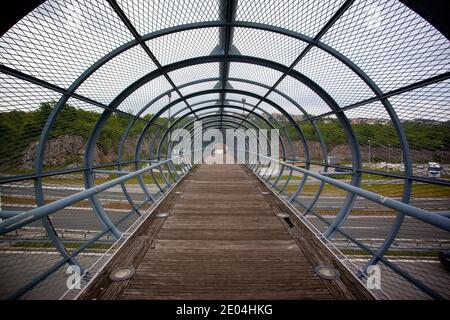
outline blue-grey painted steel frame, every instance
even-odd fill
[[[409,203],[412,181],[417,179],[413,175],[408,143],[397,114],[388,100],[390,96],[408,91],[450,78],[450,72],[384,94],[379,87],[354,63],[336,50],[320,42],[320,38],[355,1],[346,1],[314,38],[281,28],[252,22],[234,21],[237,0],[223,1],[226,8],[225,16],[219,21],[200,22],[168,28],[142,36],[138,34],[115,0],[107,0],[133,35],[135,39],[110,52],[95,63],[76,79],[67,90],[1,65],[0,71],[61,93],[61,97],[45,123],[39,141],[35,161],[35,172],[33,176],[36,196],[36,202],[39,207],[46,207],[42,184],[42,177],[49,173],[43,170],[44,153],[51,129],[59,114],[71,97],[99,106],[105,110],[95,125],[87,144],[83,169],[75,169],[84,172],[85,185],[88,190],[94,188],[93,173],[97,166],[92,163],[96,140],[104,124],[114,111],[132,118],[120,142],[116,166],[121,170],[123,148],[130,129],[138,118],[147,123],[145,128],[159,125],[155,123],[154,118],[147,122],[139,117],[127,114],[117,109],[121,102],[139,87],[156,77],[165,76],[190,111],[197,118],[195,112],[179,90],[183,86],[176,86],[170,78],[168,72],[190,65],[212,62],[220,62],[222,66],[221,78],[222,86],[219,106],[221,110],[219,127],[222,127],[225,105],[225,92],[234,92],[241,95],[249,95],[249,92],[227,89],[226,84],[230,79],[227,72],[230,62],[242,62],[255,64],[281,71],[283,75],[256,104],[251,111],[255,110],[262,101],[272,104],[266,99],[271,92],[277,92],[276,87],[285,76],[289,75],[308,86],[326,102],[332,109],[331,113],[337,116],[346,134],[352,153],[352,186],[359,186],[362,172],[359,146],[350,123],[342,111],[361,106],[374,101],[380,101],[390,116],[400,142],[405,170],[402,203]],[[303,75],[292,69],[313,46],[323,50],[351,69],[374,93],[375,97],[342,108],[319,86]],[[108,61],[136,45],[140,45],[156,65],[157,69],[128,87],[113,100],[108,106],[77,94],[76,90],[85,80]],[[209,57],[200,57],[174,63],[168,66],[162,66],[146,45],[145,41],[177,32],[210,27],[222,27],[223,33],[219,46],[224,48],[223,55],[213,55]],[[282,34],[308,43],[306,48],[289,67],[266,60],[229,54],[232,43],[232,31],[236,27],[259,29]],[[343,206],[325,234],[329,238],[333,237],[341,228],[351,210],[356,194],[360,194],[353,190],[348,193]],[[382,245],[366,266],[377,263],[389,248],[396,236],[403,222],[405,213],[400,210],[389,234]],[[52,242],[67,262],[76,264],[75,256],[68,253],[47,216],[43,215],[41,220]],[[95,194],[89,197],[94,211],[106,231],[119,238],[121,234],[106,214]],[[173,163],[160,163],[158,167],[168,187],[170,183],[167,179],[178,179],[178,173]],[[323,150],[325,170],[328,168],[326,148],[323,138],[314,121],[317,117],[310,117],[302,121],[310,121],[318,135]],[[143,129],[135,149],[135,161],[132,161],[138,169],[141,162],[138,153],[147,129]],[[129,194],[124,183],[120,182],[124,195],[136,213],[140,213]],[[288,201],[293,202],[300,192],[308,176],[314,175],[304,173],[304,178],[296,191]],[[149,200],[154,201],[154,197],[146,188],[141,175],[137,175],[140,183]],[[292,121],[287,113],[290,124],[294,126],[302,140],[305,139],[298,124]],[[289,182],[293,167],[283,162],[282,168],[290,168],[290,173],[281,193]],[[315,198],[305,214],[313,207],[319,196],[323,186],[323,180]],[[308,169],[311,162],[305,140],[306,163]],[[27,213],[20,213],[7,220],[13,220]],[[162,165],[167,167],[168,177],[163,172]],[[69,169],[58,173],[75,172]],[[272,188],[279,181],[280,173]],[[421,179],[433,184],[433,180]],[[167,128],[163,137],[171,130]],[[240,124],[247,122],[245,117]],[[140,116],[146,108],[139,111]],[[160,151],[160,144],[158,150],[158,160]],[[249,116],[252,112],[246,109]],[[290,143],[292,138],[287,134]],[[199,94],[207,94],[205,90]],[[150,171],[153,176],[153,167]]]

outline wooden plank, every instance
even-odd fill
[[[292,299],[342,299],[371,298],[368,294],[358,293],[362,289],[343,271],[345,279],[331,283],[316,276],[313,271],[315,265],[324,263],[336,265],[340,263],[329,257],[330,253],[300,221],[294,221],[296,228],[292,228],[282,219],[276,217],[275,213],[288,210],[283,203],[273,196],[261,193],[268,189],[241,165],[203,165],[196,168],[172,191],[174,195],[157,210],[170,212],[169,217],[162,219],[149,219],[124,246],[103,272],[83,295],[84,299]],[[131,263],[136,269],[135,275],[128,281],[112,283],[107,276],[115,267]]]
[[[286,229],[295,240],[301,250],[311,265],[315,266],[322,265],[331,265],[340,271],[341,275],[340,279],[331,281],[330,280],[322,279],[323,282],[330,291],[335,299],[351,299],[370,300],[375,298],[371,294],[337,258],[326,247],[288,207],[279,199],[275,197],[270,193],[266,196],[266,200],[275,211],[281,211],[289,214],[291,225],[284,218],[278,218],[282,222]],[[259,188],[269,190],[261,181]]]

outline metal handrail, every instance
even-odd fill
[[[81,191],[59,200],[16,215],[4,221],[0,222],[0,236],[14,230],[18,229],[30,223],[49,215],[77,202],[88,198],[96,194],[111,188],[130,179],[140,175],[146,172],[154,169],[164,164],[172,161],[183,156],[180,155],[157,163],[145,168],[140,169],[99,185]]]
[[[324,183],[328,183],[332,185],[347,191],[352,192],[367,199],[396,210],[406,215],[423,221],[448,231],[450,223],[448,212],[434,212],[426,211],[393,199],[385,197],[380,195],[342,182],[335,179],[330,178],[325,174],[316,173],[302,168],[296,167],[278,159],[259,154],[261,158],[269,159],[271,161],[279,163],[284,166],[288,167],[293,171],[299,172],[317,179]],[[364,250],[383,263],[387,267],[420,290],[435,299],[445,299],[442,295],[419,279],[406,272],[384,257],[379,251],[373,250],[362,242],[353,237],[339,227],[335,227],[336,231],[352,242],[358,247]],[[293,197],[289,202],[293,201],[311,212],[323,222],[332,227],[332,224],[321,216],[305,206]],[[365,268],[355,275],[359,277],[367,273]],[[253,170],[257,176],[259,164]],[[284,191],[275,188],[280,194]],[[272,187],[266,181],[267,187]]]
[[[257,154],[258,156],[281,164],[293,170],[304,174],[344,190],[355,194],[374,202],[395,210],[408,216],[418,219],[442,229],[450,232],[450,219],[449,219],[443,215],[438,214],[419,208],[413,206],[391,198],[354,186],[348,184],[332,178],[328,177],[325,175],[301,168],[275,158],[269,157],[261,154]]]

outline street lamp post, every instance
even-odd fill
[[[170,127],[171,112],[171,108],[169,108],[168,111],[168,130]],[[167,148],[166,155],[169,151],[169,149],[170,139],[167,139]],[[169,92],[168,95],[169,105],[171,102],[171,92]],[[168,154],[167,156],[169,156]]]
[[[371,168],[371,143],[370,145],[371,141],[369,138],[368,143],[368,165],[370,171]],[[368,172],[368,182],[370,182],[370,175]]]
[[[388,161],[392,160],[391,159],[391,144],[388,144],[389,149],[388,150]],[[387,168],[389,172],[390,170],[389,163],[387,163]]]
[[[168,129],[170,126],[171,110],[171,108],[169,108],[168,113]],[[171,92],[168,93],[169,105],[171,102]]]

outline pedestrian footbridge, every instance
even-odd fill
[[[419,1],[365,0],[328,1],[254,0],[148,1],[134,0],[36,0],[4,22],[0,44],[0,299],[448,299],[450,295],[450,58],[449,31],[441,17],[446,5]]]

